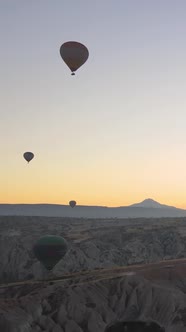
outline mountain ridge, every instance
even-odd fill
[[[132,207],[142,207],[157,208],[166,208],[179,209],[176,207],[163,204],[160,203],[156,201],[151,198],[147,198],[149,199],[146,199],[139,203],[136,203],[129,206]]]
[[[118,208],[137,207],[146,207],[155,208],[159,207],[160,208],[165,207],[167,208],[180,209],[174,206],[171,206],[164,204],[158,202],[151,198],[147,198],[142,201],[141,202],[128,205],[117,206],[115,207],[111,206],[93,205],[82,205],[78,204],[77,206],[82,207],[90,207],[109,208],[113,208],[111,209]],[[0,203],[0,206],[4,205],[5,206],[68,206],[68,204],[49,203]],[[184,210],[186,209],[182,209],[180,210]]]
[[[54,217],[87,218],[152,218],[175,217],[186,217],[186,210],[162,204],[153,200],[149,198],[139,203],[134,204],[127,206],[112,207],[100,206],[92,206],[78,205],[72,209],[69,205],[51,204],[0,204],[0,216],[10,216],[14,215],[21,216],[37,216]]]

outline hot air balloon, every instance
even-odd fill
[[[24,158],[28,163],[34,158],[34,154],[31,152],[25,152],[23,155]]]
[[[134,320],[136,321],[122,321],[110,324],[110,325],[106,327],[105,332],[125,332],[123,331],[130,332],[163,332],[165,331],[164,327],[161,327],[158,323],[149,321],[145,322],[146,321],[140,321]]]
[[[87,60],[89,56],[89,52],[87,48],[82,44],[78,42],[73,41],[69,41],[61,45],[60,50],[60,54],[63,60],[70,69],[72,73],[71,75],[75,75],[75,73],[74,72],[82,66]]]
[[[69,204],[73,209],[76,205],[76,201],[73,200],[69,202]]]
[[[33,251],[35,256],[44,266],[48,271],[52,270],[57,263],[64,257],[67,251],[67,243],[63,237],[59,236],[50,235],[46,235],[39,239],[35,245],[34,244]]]

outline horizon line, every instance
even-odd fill
[[[140,204],[149,199],[153,201],[158,204],[166,206],[170,208],[170,207],[182,210],[186,210],[186,208],[182,208],[170,205],[164,204],[165,203],[160,203],[151,198],[150,198],[142,200],[138,203],[134,203],[127,205],[112,206],[102,205],[90,205],[78,204],[77,202],[76,209],[79,205],[79,207],[92,207],[109,208],[120,208],[129,207],[138,208],[136,205],[136,207],[132,205]],[[69,204],[67,202],[66,204],[62,203],[49,203],[43,202],[35,203],[37,202],[31,203],[1,203],[0,201],[0,205],[48,205],[65,206],[69,206]],[[150,207],[148,208],[152,208],[154,207]],[[147,208],[149,207],[144,207]]]

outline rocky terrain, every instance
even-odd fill
[[[1,282],[0,291],[0,331],[9,332],[35,332],[39,331],[58,332],[102,332],[109,323],[114,320],[121,320],[129,317],[133,319],[153,319],[166,327],[166,331],[175,332],[181,332],[186,331],[186,259],[186,219],[107,219],[85,219],[6,216],[8,217],[0,217],[0,243],[1,255],[0,278]],[[32,250],[33,243],[40,237],[47,234],[54,234],[63,236],[67,240],[69,249],[65,257],[56,266],[53,272],[53,281],[40,281],[43,277],[43,270],[40,264],[33,255]]]
[[[77,276],[69,280],[65,280],[53,282],[47,282],[13,285],[6,288],[0,287],[0,330],[6,332],[38,332],[42,331],[49,332],[104,332],[105,327],[113,321],[119,320],[130,319],[153,320],[166,328],[166,331],[173,332],[184,332],[186,328],[186,296],[183,290],[183,285],[186,290],[186,285],[183,281],[180,284],[175,280],[165,286],[162,280],[151,282],[139,275],[128,275],[125,271],[121,277],[121,270],[117,275],[116,271],[111,271],[105,272],[90,273],[83,276]]]
[[[47,234],[52,234],[64,236],[68,243],[68,251],[65,257],[56,266],[54,270],[54,275],[59,276],[65,273],[98,268],[103,268],[155,262],[165,259],[175,259],[186,257],[186,219],[119,219],[99,220],[64,218],[26,217],[10,217],[0,217],[0,250],[1,254],[0,277],[0,282],[8,282],[42,277],[42,269],[40,264],[35,258],[32,251],[33,243],[40,237]]]

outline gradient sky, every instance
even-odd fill
[[[0,203],[50,203],[67,204],[70,199],[75,199],[79,204],[117,206],[131,204],[150,197],[163,203],[186,208],[186,0],[180,0],[51,0],[0,0],[0,36],[1,44],[0,97],[0,153],[1,157],[0,188]],[[60,57],[59,50],[61,44],[70,40],[80,41],[88,47],[90,55],[86,64],[78,70],[76,76],[71,76],[69,70]],[[22,156],[25,151],[34,151],[35,159],[28,165]]]

